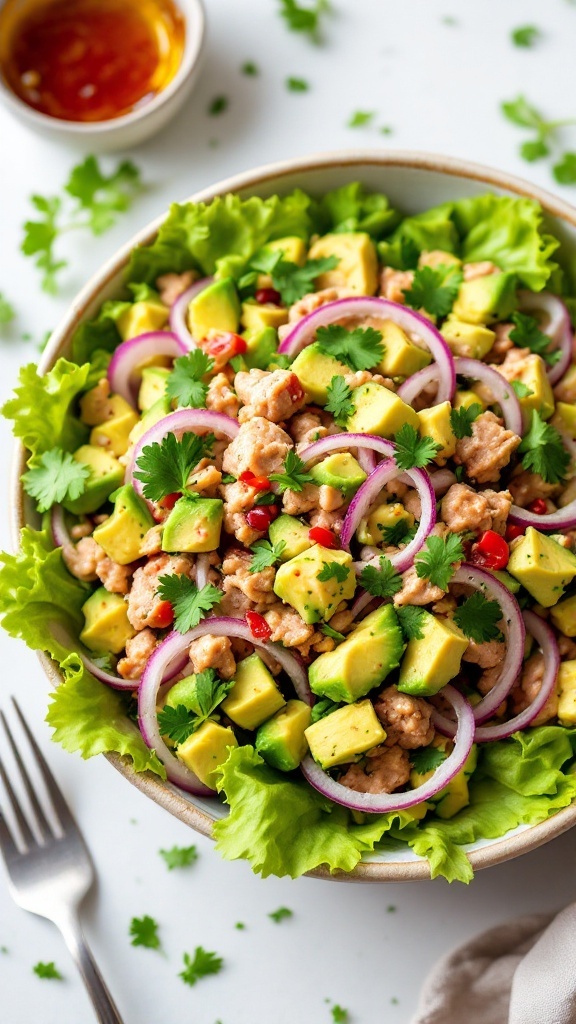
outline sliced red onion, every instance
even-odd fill
[[[426,318],[407,307],[379,297],[352,297],[325,304],[298,321],[279,346],[279,352],[294,357],[304,348],[313,342],[318,329],[344,319],[356,317],[368,317],[392,321],[409,335],[415,335],[428,348],[439,368],[439,381],[436,402],[441,402],[452,399],[455,388],[454,360],[450,348],[438,330]]]
[[[214,791],[203,785],[197,778],[172,752],[165,743],[159,731],[156,706],[158,694],[166,669],[181,655],[187,652],[191,642],[207,634],[240,638],[271,655],[279,662],[289,677],[299,698],[311,705],[312,698],[308,684],[307,674],[302,662],[280,645],[255,639],[244,620],[227,617],[205,618],[199,625],[184,634],[172,632],[160,643],[150,658],[144,671],[138,693],[138,711],[140,730],[147,745],[154,750],[166,768],[168,780],[194,795],[215,796]]]
[[[505,424],[507,428],[521,437],[523,436],[523,424],[521,407],[517,397],[510,383],[494,368],[478,360],[459,357],[455,359],[456,374],[480,381],[487,386],[500,406]]]
[[[377,461],[375,453],[371,449],[359,448],[357,454],[357,460],[362,470],[369,475],[375,468]]]
[[[357,594],[350,609],[353,616],[353,620],[356,620],[359,615],[370,602],[375,600],[373,595],[362,589]],[[383,602],[378,598],[378,605]]]
[[[141,676],[134,679],[127,679],[112,673],[108,672],[97,665],[90,656],[86,655],[80,651],[77,652],[86,668],[97,678],[102,682],[114,689],[122,691],[135,691],[139,688],[141,681]],[[163,683],[166,683],[174,679],[183,670],[187,663],[187,654],[177,657],[167,668],[163,678]]]
[[[434,489],[436,496],[441,492],[446,492],[456,481],[456,476],[451,470],[445,469],[439,469],[439,470],[429,473],[430,480]]]
[[[193,298],[202,291],[214,281],[214,277],[207,277],[195,282],[178,297],[171,307],[169,317],[170,327],[172,331],[186,347],[186,351],[196,346],[196,342],[189,330],[187,324],[187,317],[188,307]]]
[[[201,553],[197,555],[196,562],[196,585],[199,590],[208,584],[208,576],[210,565],[210,560],[209,553]]]
[[[552,513],[539,515],[516,505],[512,505],[509,516],[509,522],[525,527],[531,526],[541,531],[561,532],[571,530],[576,527],[576,499]]]
[[[527,314],[544,313],[547,321],[541,324],[541,329],[550,337],[553,348],[561,352],[561,357],[555,365],[548,368],[548,377],[551,384],[556,384],[564,375],[572,360],[572,351],[573,335],[569,312],[566,306],[558,296],[546,291],[536,293],[524,290],[518,293],[520,311]]]
[[[50,523],[53,540],[55,545],[63,548],[75,544],[70,536],[65,523],[65,515],[63,507],[58,504],[52,506],[50,513]]]
[[[138,371],[140,367],[154,356],[164,356],[175,358],[186,354],[190,349],[174,333],[167,331],[155,331],[142,334],[120,344],[112,356],[107,373],[112,392],[118,394],[134,407],[136,406],[136,392],[139,376]]]
[[[523,617],[527,631],[537,642],[544,657],[544,673],[540,689],[531,704],[521,712],[512,718],[498,724],[477,726],[475,733],[475,740],[479,742],[486,741],[494,741],[506,738],[515,732],[525,728],[533,721],[542,710],[556,687],[560,665],[560,656],[556,639],[553,632],[546,622],[533,612],[525,611]]]
[[[335,451],[354,448],[376,452],[382,456],[389,458],[394,455],[396,449],[392,442],[375,435],[360,433],[343,432],[335,434],[328,435],[310,444],[300,452],[300,456],[305,463]]]
[[[462,768],[470,752],[474,737],[474,719],[471,707],[465,699],[454,687],[447,685],[442,689],[442,693],[452,706],[456,715],[457,725],[453,750],[435,771],[432,777],[416,788],[406,792],[386,794],[359,793],[335,781],[308,754],[301,765],[301,770],[308,782],[323,795],[334,802],[352,810],[379,814],[409,808],[427,800],[444,788]]]
[[[398,397],[408,405],[412,405],[416,397],[420,395],[422,391],[433,384],[438,385],[439,373],[437,365],[434,363],[429,366],[423,368],[410,376],[398,387],[397,392]],[[437,392],[434,399],[434,404],[439,404],[440,401]]]

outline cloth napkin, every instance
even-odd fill
[[[425,982],[418,1010],[411,1024],[576,1024],[576,903],[556,914],[541,914],[525,916],[485,932],[448,955],[437,964]]]

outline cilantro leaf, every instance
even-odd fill
[[[536,108],[522,95],[518,95],[516,99],[512,101],[504,101],[501,105],[501,110],[505,117],[514,124],[519,127],[532,128],[540,131],[542,127],[546,123]]]
[[[292,31],[306,34],[314,42],[318,43],[320,39],[319,33],[321,16],[330,9],[328,0],[315,0],[312,6],[304,6],[295,0],[280,0],[280,13],[286,22],[288,27]]]
[[[335,268],[339,260],[334,255],[316,259],[310,259],[301,267],[295,263],[281,259],[277,264],[271,275],[274,288],[280,293],[282,301],[285,305],[290,306],[312,291],[317,277],[326,272]]]
[[[315,702],[311,711],[311,722],[314,723],[327,716],[342,707],[342,704],[335,702],[328,698],[324,698]]]
[[[522,457],[522,464],[525,469],[539,474],[545,482],[556,484],[565,480],[570,462],[570,455],[563,445],[561,436],[558,430],[550,424],[543,421],[540,415],[536,410],[532,410],[530,427],[517,450]]]
[[[445,538],[434,536],[429,536],[424,547],[415,559],[415,566],[418,577],[428,579],[432,585],[447,591],[449,582],[455,570],[455,563],[461,562],[464,558],[464,552],[461,539],[457,534],[450,534]]]
[[[416,269],[411,287],[403,292],[406,304],[415,309],[425,309],[428,313],[442,317],[447,316],[450,312],[458,293],[463,277],[461,270],[455,265],[441,265],[435,268],[428,266]]]
[[[184,633],[198,624],[222,598],[222,592],[212,584],[208,584],[199,590],[194,582],[182,574],[171,574],[159,577],[157,594],[172,604],[174,612],[174,627],[179,633]]]
[[[45,979],[63,980],[63,976],[56,967],[54,962],[43,962],[41,961],[32,967],[34,973],[39,977]]]
[[[153,501],[158,501],[169,494],[185,491],[189,475],[201,459],[211,455],[214,438],[214,434],[208,434],[201,437],[192,433],[186,433],[179,439],[172,433],[168,433],[160,443],[154,442],[150,445],[145,446],[137,461],[137,469],[133,475],[143,483],[143,492],[145,497]]]
[[[270,474],[269,479],[274,482],[278,483],[278,490],[279,494],[283,494],[287,489],[300,493],[306,484],[313,482],[313,476],[305,471],[305,464],[295,451],[291,450],[288,453],[284,461],[284,473]]]
[[[41,216],[40,220],[27,220],[24,225],[24,236],[21,245],[21,252],[26,256],[35,257],[35,266],[42,272],[41,283],[42,289],[50,294],[57,294],[56,276],[60,270],[67,266],[67,260],[58,260],[54,254],[54,246],[61,229],[58,220],[61,208],[61,200],[57,197],[44,197],[34,194],[31,198],[31,203]]]
[[[511,34],[511,38],[514,45],[518,47],[529,48],[533,47],[541,37],[541,31],[535,25],[525,25],[513,30]]]
[[[572,152],[568,151],[563,154],[560,160],[555,163],[552,169],[555,180],[560,184],[569,185],[576,184],[576,152]]]
[[[160,949],[161,943],[158,933],[158,924],[152,917],[146,915],[141,918],[133,917],[130,923],[129,933],[131,937],[131,945],[136,946],[142,946],[153,949]]]
[[[522,158],[528,162],[534,162],[544,158],[549,155],[550,151],[549,146],[540,138],[536,138],[538,139],[525,141],[520,147],[520,154]]]
[[[355,406],[351,398],[352,392],[345,379],[342,375],[334,375],[330,383],[327,388],[327,401],[325,405],[326,410],[334,415],[335,420],[338,425],[344,427],[347,419],[355,412]]]
[[[429,436],[421,437],[416,429],[410,423],[404,423],[400,429],[394,436],[394,441],[396,448],[394,458],[398,467],[404,471],[415,467],[422,468],[434,459],[442,447]]]
[[[158,713],[158,720],[162,734],[167,736],[178,744],[182,743],[207,720],[226,697],[234,684],[234,680],[224,681],[219,678],[214,669],[209,669],[195,674],[194,683],[194,690],[188,705],[180,704],[175,708],[167,705]]]
[[[321,582],[326,582],[334,578],[339,583],[343,582],[348,578],[350,571],[349,567],[341,564],[335,561],[330,562],[324,562],[321,570],[317,575],[317,579]]]
[[[334,1024],[348,1024],[350,1019],[348,1010],[344,1008],[337,1004],[336,1004],[331,1007],[331,1012]]]
[[[280,558],[282,553],[286,546],[286,542],[282,540],[274,544],[267,540],[261,540],[253,544],[250,549],[253,553],[253,557],[249,569],[250,574],[263,571],[267,567],[274,566]]]
[[[284,907],[280,907],[275,911],[268,914],[268,917],[276,923],[280,923],[282,920],[290,918],[293,916],[293,911],[288,908]]]
[[[367,370],[377,365],[383,357],[385,351],[381,332],[371,327],[365,328],[358,327],[350,330],[341,325],[333,324],[326,327],[320,327],[316,334],[316,341],[321,351],[347,364],[355,371]]]
[[[416,533],[416,526],[410,526],[406,519],[400,519],[391,526],[384,526],[382,530],[383,538],[383,545],[398,547],[402,543],[413,539]]]
[[[513,390],[516,395],[519,399],[527,397],[534,394],[534,391],[521,381],[519,380],[515,380],[510,382]]]
[[[454,408],[450,410],[450,421],[453,432],[459,440],[466,436],[472,436],[472,424],[482,412],[482,405],[479,403],[474,403],[468,407],[462,406],[458,409]]]
[[[223,113],[228,109],[229,103],[229,98],[223,95],[218,95],[212,99],[208,107],[208,111],[209,116],[217,116]]]
[[[422,621],[424,614],[424,609],[418,606],[406,605],[396,607],[396,612],[406,641],[413,639],[422,639],[424,635],[422,627]]]
[[[266,506],[270,505],[275,504],[278,499],[276,495],[272,492],[268,491],[269,492],[261,492],[255,497],[254,502],[254,506]]]
[[[194,844],[188,847],[181,847],[174,845],[171,849],[167,850],[163,849],[159,849],[159,854],[164,860],[169,870],[186,867],[192,865],[198,858],[197,848]]]
[[[84,492],[89,474],[88,466],[76,461],[71,454],[57,447],[43,453],[40,457],[33,460],[31,467],[22,477],[24,488],[29,495],[37,500],[39,512],[45,512],[54,504],[67,500],[75,500]]]
[[[383,555],[379,559],[379,568],[373,565],[366,565],[360,574],[359,581],[362,587],[375,597],[391,597],[402,588],[402,579],[400,575],[394,568],[389,558]]]
[[[406,270],[417,268],[420,255],[420,250],[414,240],[409,237],[402,237],[400,241],[400,261],[401,265],[399,269]]]
[[[347,123],[348,127],[353,128],[364,127],[372,123],[376,115],[375,111],[368,111],[356,110],[350,117]]]
[[[296,92],[308,92],[310,87],[308,82],[301,78],[291,76],[286,79],[286,86],[289,91]]]
[[[197,981],[206,976],[219,973],[223,966],[223,959],[214,952],[206,951],[199,945],[195,950],[194,957],[187,953],[183,954],[184,969],[179,973],[179,977],[187,984],[191,986],[195,985]]]
[[[96,235],[102,234],[115,223],[117,213],[128,211],[135,197],[143,190],[139,169],[130,161],[122,161],[115,170],[108,176],[103,173],[96,158],[90,154],[83,162],[72,169],[68,181],[64,187],[67,193],[78,201],[78,208],[88,214],[88,219],[82,222],[82,227],[87,227]]]
[[[441,765],[446,758],[446,753],[440,747],[430,746],[415,749],[410,752],[410,761],[413,768],[418,774],[424,774],[437,768]]]
[[[175,707],[167,705],[158,713],[157,719],[161,734],[169,738],[178,745],[184,743],[196,730],[200,724],[197,717],[184,704],[180,704]]]
[[[510,339],[517,346],[530,349],[530,351],[541,356],[549,365],[554,365],[560,357],[560,351],[548,351],[551,341],[550,337],[540,330],[537,320],[533,317],[515,311],[510,318],[515,325],[514,329],[509,332]]]
[[[241,67],[241,73],[247,76],[254,77],[259,76],[259,69],[255,62],[250,61],[246,61]]]
[[[339,632],[334,629],[327,623],[323,623],[320,627],[320,631],[329,638],[333,639],[337,642],[341,642],[345,639],[345,635]]]
[[[177,403],[178,407],[204,408],[206,404],[206,396],[208,389],[208,383],[203,382],[203,378],[214,366],[214,360],[210,357],[200,348],[196,348],[186,355],[180,357],[175,360],[173,369],[168,378],[166,392],[168,399]]]
[[[502,610],[497,601],[489,600],[480,592],[475,592],[470,596],[456,610],[454,614],[454,620],[466,636],[478,643],[488,642],[492,640],[503,640],[502,634],[497,624],[502,618]]]
[[[16,314],[15,309],[1,291],[0,293],[0,324],[5,325],[11,322],[15,318]]]

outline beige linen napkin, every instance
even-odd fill
[[[425,982],[418,1010],[411,1024],[576,1024],[576,903],[555,915],[529,915],[489,930],[448,955],[438,963]]]

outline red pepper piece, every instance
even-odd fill
[[[242,482],[260,491],[266,491],[271,489],[271,483],[269,479],[263,476],[257,476],[248,470],[240,474],[238,479]]]
[[[157,605],[152,618],[149,624],[154,628],[166,628],[172,624],[174,616],[173,607],[170,601],[164,600]]]
[[[268,288],[261,288],[256,290],[255,295],[256,301],[260,304],[273,304],[279,306],[281,305],[281,295],[275,288],[270,287]]]
[[[327,548],[335,548],[338,546],[335,534],[330,530],[326,528],[317,526],[309,530],[309,538],[313,543],[317,543]]]
[[[505,537],[506,541],[511,542],[519,537],[524,535],[524,528],[518,525],[510,523],[506,526]]]
[[[473,546],[470,558],[472,563],[488,569],[497,570],[505,569],[510,556],[508,544],[504,538],[491,529],[483,532]]]
[[[546,502],[543,498],[537,498],[528,505],[528,510],[537,515],[545,515],[548,511],[547,507]]]
[[[259,640],[269,640],[272,632],[270,627],[262,615],[251,610],[246,612],[246,620],[253,637]]]
[[[159,505],[164,509],[170,511],[173,509],[177,501],[181,496],[181,492],[174,492],[167,495],[159,501]]]
[[[244,354],[247,350],[247,344],[245,340],[238,335],[232,332],[220,332],[218,336],[204,343],[203,346],[208,355],[212,356],[217,363],[228,362],[233,356]]]
[[[294,373],[292,373],[287,388],[289,394],[291,399],[294,404],[301,401],[304,396],[304,390],[298,376]]]

